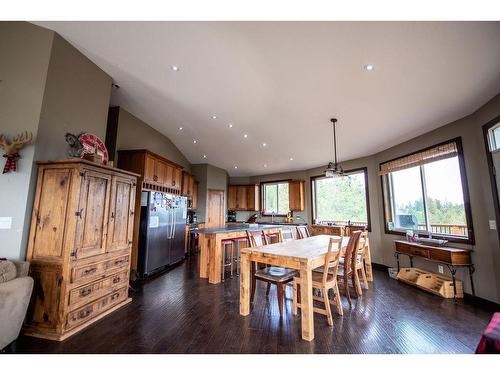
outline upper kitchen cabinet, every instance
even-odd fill
[[[142,176],[142,188],[146,190],[155,190],[177,194],[181,193],[182,177],[182,167],[156,154],[146,150],[120,150],[118,153],[118,167],[127,170],[138,173]]]
[[[198,199],[199,183],[198,181],[194,181],[192,197],[191,206],[190,208],[193,210],[197,210],[198,206]]]
[[[289,182],[289,211],[304,211],[305,203],[305,182],[302,180],[293,180]]]
[[[184,171],[182,174],[182,195],[189,197],[191,197],[193,193],[194,187],[194,176]]]
[[[228,209],[238,211],[258,211],[260,208],[260,202],[259,185],[230,185],[228,189]]]

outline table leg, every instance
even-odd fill
[[[410,263],[410,267],[413,268],[413,256],[409,256]]]
[[[455,267],[451,265],[447,265],[450,272],[451,272],[453,284],[454,293],[454,297],[453,299],[455,303],[457,301],[456,294],[456,281],[455,277],[456,275],[456,271],[457,271]]]
[[[199,237],[200,247],[200,255],[199,259],[200,265],[200,278],[208,278],[209,274],[209,256],[208,241],[205,235],[200,233]]]
[[[395,259],[396,257],[397,263],[397,268],[398,272],[400,271],[400,267],[399,254],[400,253],[396,252],[394,254]]]
[[[302,335],[302,339],[309,341],[312,341],[314,338],[314,325],[313,306],[312,283],[312,270],[308,264],[302,265],[300,270],[301,286],[300,290],[301,294],[301,317]]]
[[[250,292],[251,284],[250,286],[251,263],[247,254],[242,253],[240,256],[240,315],[247,316],[250,312]]]

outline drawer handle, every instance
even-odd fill
[[[118,276],[116,277],[114,277],[112,281],[114,284],[120,282],[121,280],[122,279]]]
[[[111,301],[112,301],[119,297],[120,295],[120,293],[116,292],[118,293],[114,293],[111,297]]]
[[[80,291],[80,296],[83,297],[87,296],[92,293],[92,288],[87,288]]]
[[[87,310],[83,310],[79,312],[77,317],[78,319],[82,319],[87,317],[91,314],[92,310],[93,309],[85,309]]]
[[[96,267],[88,269],[83,272],[83,275],[87,275],[95,273],[97,270],[97,268]]]
[[[122,260],[118,260],[114,262],[114,265],[119,265],[124,263],[126,261]]]

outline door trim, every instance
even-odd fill
[[[499,188],[496,183],[494,172],[494,168],[493,159],[489,147],[488,136],[488,132],[493,126],[497,125],[500,121],[500,116],[494,118],[486,124],[482,126],[483,132],[483,136],[490,179],[491,186],[493,197],[497,229],[498,240],[500,244],[500,232],[499,228],[500,220],[500,211],[499,192]]]
[[[222,221],[221,226],[223,227],[225,224],[225,213],[224,215],[226,198],[225,190],[219,189],[207,189],[207,194],[206,215],[206,224],[209,224],[208,220],[209,218],[209,212],[210,202],[209,198],[211,192],[222,193],[222,208],[221,212],[222,218],[221,216]]]

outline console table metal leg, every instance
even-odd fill
[[[409,256],[410,263],[410,267],[413,268],[413,256]]]
[[[453,297],[454,302],[457,302],[456,293],[456,280],[455,278],[457,269],[452,265],[447,265],[447,266],[450,271],[452,276],[453,285],[454,295],[454,299]]]
[[[395,252],[394,255],[395,259],[396,257],[397,263],[397,269],[399,273],[400,270],[399,254],[398,252]]]

